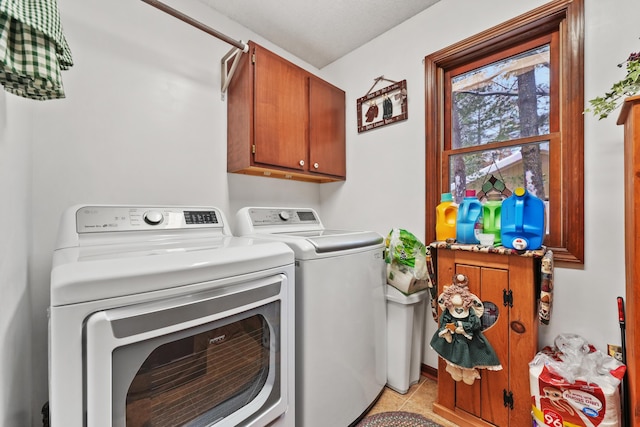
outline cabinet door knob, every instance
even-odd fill
[[[319,164],[316,162],[317,163],[313,163],[315,164],[313,165],[315,169],[318,169],[319,168]]]
[[[524,324],[520,321],[515,320],[517,321],[512,321],[510,324],[511,329],[516,333],[518,334],[522,334],[526,332],[526,328]]]
[[[299,163],[300,166],[304,166],[305,163],[304,160],[300,160]]]

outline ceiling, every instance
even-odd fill
[[[223,15],[235,21],[264,38],[317,68],[322,68],[348,53],[438,2],[439,0],[259,0],[199,0]],[[233,35],[232,39],[248,41],[239,35]]]

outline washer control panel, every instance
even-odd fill
[[[289,209],[251,208],[248,213],[254,226],[271,225],[284,225],[289,224],[298,225],[319,224],[320,222],[315,212],[310,209]]]
[[[197,228],[223,228],[221,212],[214,208],[186,208],[164,207],[130,207],[108,206],[83,206],[76,211],[76,232],[81,233],[91,233],[121,231],[134,231],[159,229],[163,230]]]

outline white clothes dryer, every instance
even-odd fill
[[[291,427],[295,426],[294,339],[294,254],[286,244],[233,237],[222,212],[215,207],[188,207],[91,205],[72,207],[64,213],[53,258],[49,315],[49,392],[50,422],[52,427],[223,426],[274,426]]]
[[[348,426],[357,422],[378,398],[386,383],[386,288],[383,237],[374,232],[325,229],[317,213],[310,208],[280,208],[246,207],[237,212],[235,222],[235,234],[263,240],[284,242],[294,250],[296,271],[296,426],[307,427]]]

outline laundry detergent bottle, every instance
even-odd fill
[[[502,197],[498,194],[490,194],[487,196],[487,200],[483,205],[482,211],[483,223],[483,229],[485,234],[490,234],[494,235],[494,245],[499,246],[501,245],[501,223]]]
[[[453,201],[452,193],[443,193],[441,196],[441,203],[436,206],[436,241],[444,241],[448,239],[456,239],[456,222],[458,210],[457,206]]]
[[[458,208],[458,211],[456,225],[456,239],[458,243],[465,244],[479,244],[478,233],[482,233],[482,206],[479,200],[477,199],[475,190],[466,190],[464,199]]]
[[[507,248],[519,250],[532,250],[539,249],[542,245],[545,232],[545,206],[543,201],[535,196],[527,192],[525,188],[519,187],[514,190],[513,195],[503,201],[502,205],[501,220],[501,233],[502,245]]]

